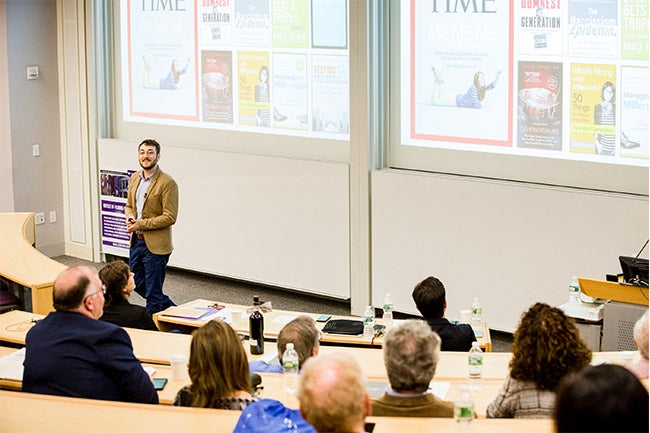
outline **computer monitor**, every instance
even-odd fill
[[[623,256],[619,256],[619,260],[623,274],[626,283],[638,286],[648,287],[649,269],[649,263],[648,259]]]

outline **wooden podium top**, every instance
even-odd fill
[[[586,295],[595,298],[610,299],[608,300],[647,306],[649,301],[648,294],[648,288],[612,282],[579,278],[580,290]]]

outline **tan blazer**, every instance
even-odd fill
[[[178,202],[179,198],[178,187],[174,179],[165,173],[164,173],[159,166],[147,190],[140,223],[140,228],[143,232],[146,245],[151,253],[162,255],[171,253],[173,249],[171,230],[171,226],[176,222],[178,210]],[[125,210],[125,217],[137,217],[137,210],[135,200],[137,188],[141,180],[141,170],[133,174],[130,179]],[[136,233],[131,234],[131,246],[135,239]]]

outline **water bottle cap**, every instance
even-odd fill
[[[294,348],[294,344],[292,343],[287,343],[286,345],[286,349],[289,350],[295,349]]]
[[[479,343],[478,341],[473,341],[472,343],[472,347],[474,348],[478,348],[476,347],[480,348]]]

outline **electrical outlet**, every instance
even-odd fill
[[[40,73],[39,66],[28,66],[26,69],[27,75],[27,79],[30,80],[35,80],[39,79]]]
[[[55,223],[56,221],[56,211],[50,211],[49,216],[49,222],[51,223]]]
[[[45,223],[45,216],[44,212],[40,212],[35,214],[35,223],[36,225],[40,225]]]
[[[32,148],[33,156],[33,157],[37,157],[40,156],[40,145],[38,144],[33,144]]]

